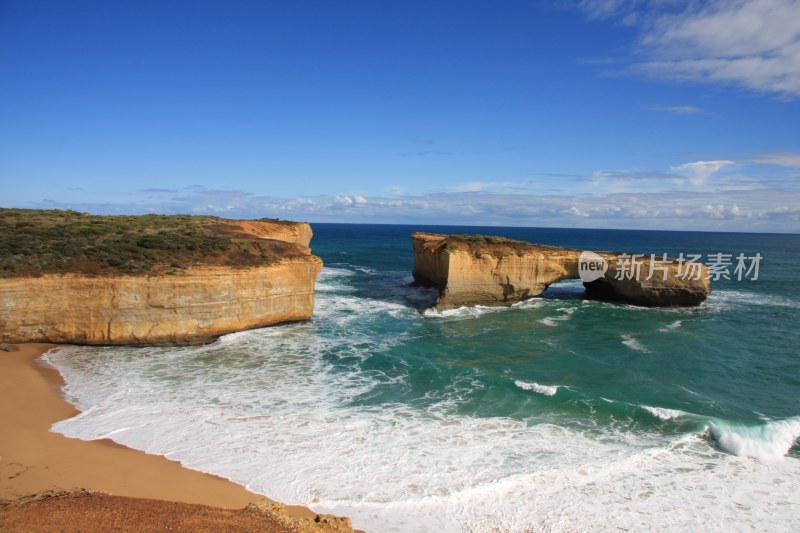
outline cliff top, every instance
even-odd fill
[[[210,216],[173,215],[99,216],[71,211],[15,209],[0,208],[0,277],[34,276],[49,273],[77,273],[91,275],[109,275],[174,274],[191,266],[222,266],[243,267],[270,264],[285,258],[309,255],[307,245],[311,233],[307,224],[268,219],[242,221]]]
[[[490,236],[474,234],[452,234],[448,235],[417,232],[412,235],[413,239],[424,241],[426,245],[437,249],[458,250],[469,251],[475,253],[491,253],[495,255],[522,254],[533,251],[550,250],[569,250],[571,249],[530,243],[530,242],[512,239],[500,236]]]

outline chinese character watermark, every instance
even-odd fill
[[[686,280],[700,280],[703,275],[703,265],[707,270],[707,276],[711,281],[728,280],[745,281],[756,281],[759,277],[760,265],[763,257],[760,253],[750,256],[741,253],[737,255],[719,252],[707,254],[705,264],[701,254],[688,254],[680,253],[677,258],[670,258],[665,254],[631,254],[623,253],[616,256],[615,280],[640,280],[644,276],[644,280],[659,279],[666,282],[672,272],[675,278]],[[583,251],[579,257],[578,270],[580,279],[586,282],[591,282],[603,277],[609,268],[608,261],[595,252]]]
[[[734,270],[734,274],[736,277],[737,281],[741,281],[749,276],[751,281],[754,281],[758,279],[759,272],[759,268],[762,257],[760,253],[756,253],[756,255],[751,257],[746,257],[742,252],[736,257],[737,261],[737,264]],[[746,262],[750,260],[749,267]]]
[[[681,279],[698,280],[702,277],[702,256],[699,254],[689,254],[685,257],[683,253],[680,253],[678,259],[677,258],[678,266],[676,276]]]

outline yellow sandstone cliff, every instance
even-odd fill
[[[551,284],[567,279],[578,279],[581,250],[532,244],[500,238],[482,237],[472,240],[455,236],[421,233],[414,233],[412,237],[414,256],[413,276],[418,283],[438,288],[440,292],[435,308],[446,309],[475,305],[508,305],[540,294]],[[607,300],[618,300],[643,305],[661,306],[696,305],[703,301],[711,291],[707,268],[699,265],[699,279],[678,276],[678,262],[672,261],[655,270],[649,280],[650,258],[642,258],[638,279],[617,279],[619,253],[597,252],[607,263],[608,269],[600,279],[585,284],[588,297]]]
[[[273,222],[258,220],[230,220],[226,223],[217,225],[225,229],[225,233],[232,236],[238,236],[244,238],[248,238],[267,239],[297,244],[308,249],[313,233],[309,223],[299,223]]]
[[[197,262],[184,268],[161,272],[132,275],[95,275],[71,272],[13,276],[0,278],[0,342],[43,342],[85,344],[192,344],[205,342],[223,334],[290,321],[309,320],[313,312],[315,280],[322,267],[322,260],[311,254],[308,246],[312,233],[309,224],[230,220],[220,225],[224,234],[240,239],[255,250],[268,248],[276,257],[260,262],[248,258],[247,262],[233,266]]]

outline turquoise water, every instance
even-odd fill
[[[355,525],[373,531],[423,531],[679,529],[712,530],[726,529],[791,530],[800,527],[800,370],[796,350],[800,290],[793,281],[800,258],[800,236],[514,228],[470,228],[318,224],[311,246],[326,264],[318,282],[315,316],[311,322],[232,334],[209,346],[182,348],[66,348],[47,356],[67,379],[66,396],[84,412],[78,417],[56,424],[55,430],[84,440],[108,437],[127,445],[180,460],[188,466],[227,477],[273,498],[352,517]],[[423,311],[435,297],[434,291],[410,287],[413,260],[409,234],[416,231],[498,234],[539,243],[589,249],[677,255],[681,253],[763,255],[758,280],[714,282],[711,298],[697,309],[652,309],[583,300],[580,281],[559,282],[540,297],[506,308],[467,308],[443,312]]]

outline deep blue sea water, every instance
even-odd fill
[[[83,413],[54,427],[57,432],[84,439],[111,438],[125,445],[177,459],[189,467],[226,477],[273,498],[351,517],[356,526],[371,531],[738,530],[800,530],[800,333],[800,289],[795,279],[800,261],[800,235],[550,229],[315,224],[312,248],[326,263],[318,281],[315,316],[312,321],[231,334],[208,346],[180,348],[64,348],[46,356],[66,377],[66,395]],[[713,281],[710,299],[697,308],[653,309],[583,300],[580,281],[559,282],[541,296],[507,308],[466,308],[443,312],[423,311],[435,297],[433,290],[410,287],[413,258],[409,234],[415,231],[495,234],[538,243],[586,249],[676,255],[726,253],[762,256],[757,279]]]

